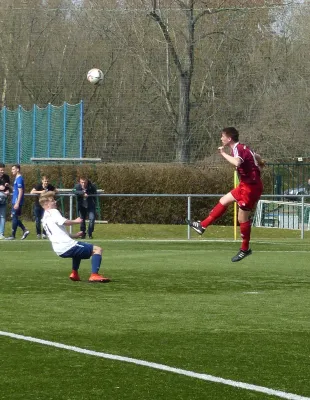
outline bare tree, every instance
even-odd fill
[[[310,49],[307,7],[289,23],[289,32],[275,32],[270,22],[274,16],[271,5],[265,6],[263,0],[209,0],[108,0],[75,1],[67,0],[30,0],[26,3],[16,0],[14,4],[0,10],[0,50],[1,98],[10,109],[20,104],[29,109],[35,104],[44,107],[49,103],[61,106],[65,100],[73,105],[83,99],[85,104],[84,123],[85,150],[89,156],[101,157],[107,161],[193,162],[207,158],[213,153],[218,143],[218,132],[224,124],[234,124],[246,133],[256,149],[275,157],[280,152],[285,155],[293,151],[300,154],[308,147],[309,106],[308,83],[310,74],[306,60]],[[104,83],[99,87],[91,86],[86,79],[86,72],[93,67],[100,67],[105,73]]]
[[[206,27],[210,26],[211,30],[206,28],[197,36],[197,26],[204,16],[208,15],[210,17],[216,14],[226,12],[235,13],[233,12],[244,11],[242,2],[229,3],[230,7],[227,7],[225,1],[221,2],[220,7],[218,3],[216,8],[211,8],[215,3],[193,0],[184,1],[182,0],[176,0],[172,2],[181,12],[186,20],[181,34],[183,39],[184,48],[179,50],[177,43],[172,36],[169,29],[169,22],[164,19],[160,7],[160,0],[152,0],[152,10],[149,15],[155,20],[159,27],[166,42],[172,62],[175,66],[178,75],[179,95],[178,109],[176,113],[176,117],[175,134],[176,138],[175,161],[188,163],[191,159],[191,144],[192,140],[191,123],[191,113],[193,108],[192,93],[192,89],[193,77],[195,69],[195,51],[200,41],[204,40],[210,36],[215,35],[219,37],[218,43],[222,42],[221,36],[226,36],[225,30],[218,30],[215,24],[208,20],[203,20]],[[170,105],[169,96],[170,98],[169,85],[167,85],[167,89],[164,93],[166,97],[166,103]],[[255,2],[249,4],[256,5]],[[212,31],[212,27],[216,28]]]

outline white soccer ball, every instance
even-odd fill
[[[101,84],[103,80],[104,76],[103,72],[99,69],[98,68],[94,68],[90,70],[89,70],[87,74],[87,79],[91,84],[96,85]]]

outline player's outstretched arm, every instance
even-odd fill
[[[83,220],[83,219],[79,217],[74,220],[66,220],[64,223],[65,226],[69,226],[77,224],[80,224]]]
[[[84,236],[84,232],[80,231],[74,234],[70,234],[68,235],[72,238],[80,238]]]

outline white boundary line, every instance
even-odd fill
[[[130,243],[153,243],[151,242],[160,243],[186,243],[190,244],[203,243],[241,243],[241,239],[236,240],[232,239],[224,239],[226,238],[218,239],[200,239],[202,238],[194,239],[143,239],[145,238],[137,239],[110,239],[96,238],[88,241],[86,238],[85,242],[94,243],[98,242],[103,243],[101,242]],[[297,246],[304,246],[310,243],[307,241],[302,241],[299,239],[285,239],[282,241],[272,241],[267,238],[265,239],[251,239],[251,243],[258,244],[281,245],[287,246],[287,244]],[[24,240],[23,243],[27,243],[27,242],[40,244],[45,243],[49,243],[49,240],[27,239],[27,241]],[[21,239],[17,239],[13,241],[0,240],[0,243],[22,243]]]
[[[15,339],[27,341],[62,349],[73,351],[79,353],[118,361],[130,363],[164,371],[171,372],[176,374],[188,376],[189,377],[222,384],[253,391],[267,394],[268,395],[290,400],[310,400],[310,397],[306,397],[294,394],[276,390],[265,387],[226,379],[210,375],[198,373],[169,366],[137,359],[93,351],[77,347],[31,337],[16,334],[8,332],[0,331],[0,336],[6,336]]]

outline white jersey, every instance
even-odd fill
[[[42,224],[45,231],[48,237],[52,244],[53,249],[57,255],[61,255],[76,245],[77,241],[73,240],[69,235],[64,224],[67,219],[62,216],[60,212],[56,209],[45,210],[42,220]]]

